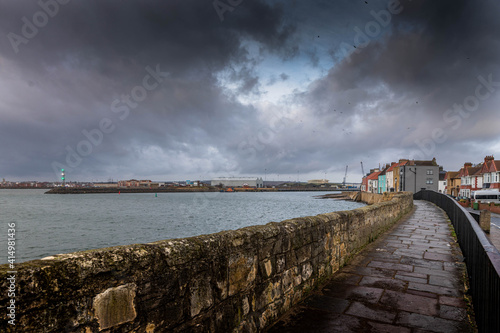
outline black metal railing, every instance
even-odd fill
[[[468,274],[476,322],[480,332],[500,332],[500,252],[493,246],[472,216],[452,198],[446,195],[433,191],[427,190],[423,190],[414,194],[414,199],[430,201],[444,210],[450,219],[455,230],[460,247],[464,256]]]

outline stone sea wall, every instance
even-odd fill
[[[391,201],[395,195],[399,195],[399,192],[386,192],[383,194],[372,193],[364,192],[354,192],[358,195],[357,200],[358,201],[364,202],[370,205],[377,203],[385,202],[387,201]]]
[[[391,200],[351,210],[289,220],[202,236],[65,254],[15,265],[15,281],[7,279],[13,275],[7,265],[0,266],[0,307],[3,312],[0,331],[5,332],[199,332],[256,332],[267,326],[304,297],[311,290],[326,280],[343,265],[360,249],[387,229],[413,207],[412,193],[401,193],[393,196]],[[15,300],[15,326],[9,324],[12,312],[11,299]],[[14,284],[15,296],[9,295],[8,290]]]

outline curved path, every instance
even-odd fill
[[[452,236],[452,228],[445,213],[438,207],[426,201],[415,201],[415,210],[373,243],[368,246],[347,265],[337,272],[329,282],[291,310],[266,332],[420,332],[466,332],[473,331],[468,315],[464,293],[465,266],[463,262],[460,249]]]

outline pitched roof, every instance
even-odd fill
[[[500,171],[500,162],[499,160],[495,160],[490,162],[489,172],[496,172]]]
[[[392,163],[391,166],[387,169],[387,173],[388,172],[394,171],[392,170],[400,164],[398,163]]]
[[[459,174],[460,177],[464,177],[473,175],[482,170],[482,166],[480,165],[474,167],[470,166],[466,166],[460,169]]]
[[[458,170],[457,172],[453,171],[450,171],[446,172],[445,180],[446,179],[450,179],[457,178],[458,173],[459,174]]]
[[[466,168],[467,170],[467,168],[462,167],[459,171],[458,177],[465,177],[467,174]]]
[[[470,175],[475,175],[477,176],[482,175],[483,171],[482,172],[483,168],[483,163],[481,163],[475,167],[477,167],[477,170],[472,174]]]
[[[389,169],[391,166],[387,165],[386,165],[384,169],[380,172],[379,176],[387,175],[386,174],[386,173]]]
[[[480,173],[485,173],[489,172],[489,166],[487,162],[485,160],[485,163],[483,163],[481,168]]]
[[[378,179],[378,175],[382,172],[378,171],[376,172],[374,172],[367,176],[368,181],[369,180],[373,180]]]
[[[468,170],[467,171],[469,176],[475,175],[477,173],[481,171],[482,165],[476,165],[478,166],[468,168]]]
[[[414,166],[437,166],[435,160],[425,161],[427,160],[414,160],[410,161],[409,165]]]

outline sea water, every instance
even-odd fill
[[[314,198],[324,192],[266,192],[222,193],[216,192],[200,193],[157,193],[111,194],[43,194],[47,190],[27,189],[1,189],[0,194],[0,215],[3,250],[0,248],[0,264],[7,264],[8,252],[8,234],[9,224],[15,223],[15,257],[16,263],[62,253],[68,253],[83,250],[138,243],[147,243],[161,240],[186,237],[237,229],[248,226],[265,224],[272,221],[277,222],[290,218],[308,216],[342,210],[350,210],[363,206],[363,203]]]

